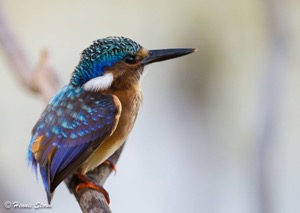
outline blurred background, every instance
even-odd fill
[[[0,0],[0,7],[23,48],[32,69],[36,66],[41,48],[49,49],[52,64],[64,85],[68,82],[71,73],[78,62],[81,51],[97,39],[112,35],[129,37],[149,49],[184,47],[197,47],[199,52],[182,58],[152,65],[142,83],[144,101],[136,123],[117,165],[117,175],[111,175],[104,186],[111,196],[111,208],[113,212],[176,213],[182,212],[237,213],[300,213],[300,157],[299,153],[300,95],[300,2],[295,0],[227,0],[223,1],[209,0],[164,1],[154,0],[150,1],[58,0],[45,1],[33,0]],[[0,46],[0,141],[1,145],[0,154],[0,212],[29,212],[34,211],[53,212],[81,212],[79,205],[63,183],[57,189],[50,210],[5,209],[2,204],[7,201],[26,203],[46,202],[46,196],[40,178],[37,182],[35,176],[27,166],[26,153],[32,127],[45,106],[43,98],[31,92],[20,82],[9,61],[5,49]]]

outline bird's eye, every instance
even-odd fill
[[[127,55],[124,59],[124,61],[128,64],[134,64],[136,61],[134,56],[132,55]]]

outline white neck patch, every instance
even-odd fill
[[[97,77],[90,80],[83,85],[84,90],[91,91],[105,90],[109,88],[111,85],[113,81],[113,74],[109,73],[107,73],[102,76]]]

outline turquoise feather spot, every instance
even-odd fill
[[[53,133],[58,135],[59,134],[61,133],[61,129],[57,126],[53,126],[55,127],[52,127],[52,131]]]
[[[76,139],[77,137],[77,136],[73,131],[70,135],[71,140],[72,139]]]

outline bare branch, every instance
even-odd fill
[[[58,76],[50,62],[47,50],[42,50],[36,67],[34,69],[29,63],[26,53],[19,42],[12,29],[9,25],[6,18],[2,4],[2,0],[0,0],[0,44],[1,44],[8,61],[11,65],[13,70],[18,78],[28,89],[38,94],[41,94],[45,101],[47,102],[61,86]],[[74,193],[75,191],[76,184],[74,176],[70,176],[65,182],[69,189],[75,196],[83,212],[97,212],[110,213],[111,211],[103,195],[99,192],[92,189],[81,189],[78,193]],[[111,168],[108,166],[103,164],[87,174],[93,180],[100,185],[103,185],[111,172]],[[123,148],[123,146],[110,157],[110,161],[115,164],[118,160]]]
[[[26,54],[18,40],[15,35],[6,18],[4,9],[0,0],[0,42],[3,48],[4,52],[16,75],[23,84],[32,91],[41,94],[45,100],[49,100],[58,89],[59,89],[60,85],[58,77],[53,68],[50,64],[48,54],[46,50],[43,50],[40,55],[39,63],[35,69],[32,68],[28,61]]]
[[[105,213],[112,212],[107,204],[106,200],[102,193],[95,190],[85,189],[80,190],[78,193],[75,193],[76,181],[76,177],[75,179],[73,176],[65,180],[65,182],[69,188],[70,192],[74,194],[78,202],[79,203],[83,213],[96,212],[101,212]],[[87,175],[94,181],[100,185],[103,186],[103,185],[108,177],[112,171],[110,167],[104,164],[102,164],[92,171],[90,171]],[[122,151],[124,145],[116,151],[109,159],[111,163],[116,164]]]

